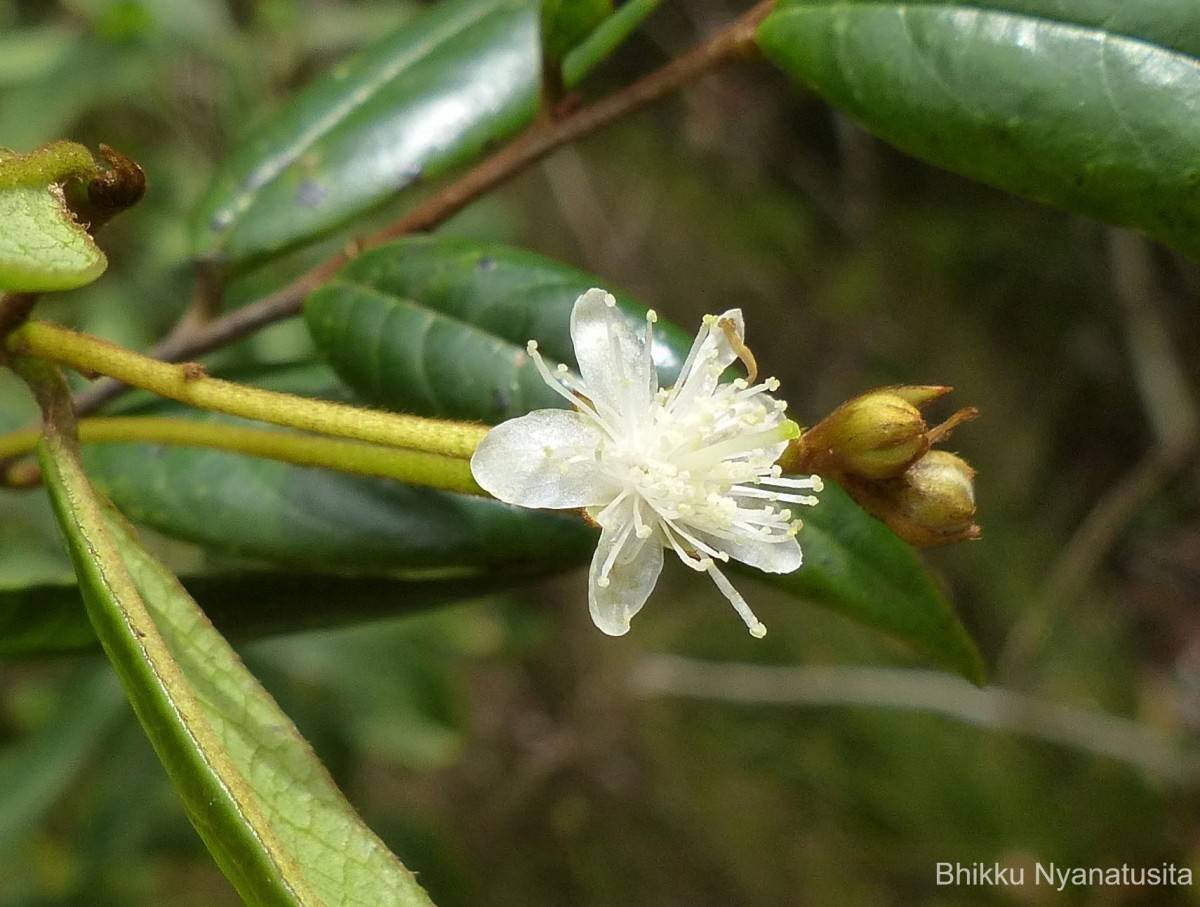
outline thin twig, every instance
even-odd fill
[[[1181,741],[1171,734],[1139,722],[1095,710],[1066,705],[996,687],[978,688],[955,676],[933,671],[881,668],[811,666],[789,667],[710,663],[661,654],[641,660],[632,673],[631,682],[635,692],[643,696],[674,696],[756,704],[819,706],[857,706],[932,713],[992,730],[1010,731],[1051,741],[1127,763],[1154,775],[1177,782],[1192,783],[1200,776],[1200,764],[1185,754]]]
[[[755,51],[755,31],[774,5],[774,0],[764,0],[699,46],[624,89],[555,121],[542,120],[410,213],[360,243],[358,249],[368,249],[412,233],[431,230],[468,205],[562,145],[572,142],[655,102],[720,65]],[[198,357],[229,344],[275,322],[298,314],[307,295],[330,279],[349,258],[348,252],[340,252],[279,290],[232,313],[199,326],[186,334],[175,333],[148,353],[154,358],[174,362]],[[124,390],[116,381],[100,381],[76,398],[76,410],[81,414],[93,411]]]

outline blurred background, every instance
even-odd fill
[[[590,625],[583,571],[513,594],[373,625],[248,644],[242,654],[310,740],[346,794],[442,905],[754,905],[1197,904],[1196,888],[938,887],[936,863],[1084,866],[1200,866],[1200,776],[1193,746],[1200,713],[1200,515],[1193,441],[1200,367],[1200,269],[1139,237],[1037,206],[927,167],[888,148],[762,63],[747,63],[707,77],[676,97],[561,152],[455,218],[445,231],[520,244],[590,271],[689,329],[703,314],[741,305],[758,363],[781,380],[793,414],[810,424],[859,391],[891,383],[953,384],[951,404],[983,410],[949,445],[977,467],[981,541],[926,555],[984,653],[995,689],[977,695],[873,631],[745,580],[741,587],[772,632],[762,643],[748,638],[709,581],[672,563],[629,637],[608,639]],[[104,231],[111,269],[93,286],[45,303],[45,315],[142,347],[168,329],[191,295],[187,213],[242,130],[345,55],[390,29],[420,5],[320,0],[0,0],[0,144],[22,152],[55,138],[114,145],[143,164],[151,187],[145,201]],[[0,905],[231,905],[239,902],[201,846],[101,658],[0,662]],[[749,5],[717,0],[666,3],[583,87],[594,98],[683,52]],[[230,355],[285,359],[306,352],[302,326],[277,326]],[[55,539],[38,493],[0,493],[0,507]],[[4,427],[31,415],[18,389],[0,385]]]

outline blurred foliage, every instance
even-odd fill
[[[635,695],[639,664],[652,652],[767,664],[912,664],[896,646],[760,585],[745,587],[772,634],[760,644],[705,618],[724,604],[687,570],[669,570],[657,594],[676,603],[647,610],[637,633],[617,641],[597,635],[588,619],[579,574],[537,586],[522,603],[495,599],[358,629],[305,635],[245,647],[244,654],[365,817],[443,905],[1196,904],[1188,889],[1067,891],[936,887],[937,861],[1198,867],[1200,819],[1193,785],[1169,783],[1102,755],[940,718],[868,708],[730,704]],[[451,222],[444,232],[516,243],[608,277],[684,324],[734,304],[744,307],[757,360],[781,379],[794,413],[810,422],[867,387],[898,382],[946,382],[985,416],[956,434],[953,445],[979,469],[981,542],[928,555],[992,666],[1015,630],[1036,619],[1067,542],[1097,501],[1122,483],[1154,442],[1152,422],[1138,393],[1107,228],[937,172],[882,145],[765,66],[745,66],[702,81],[675,100],[561,152]],[[22,151],[58,137],[119,148],[140,162],[151,179],[147,199],[105,230],[105,279],[48,304],[47,314],[131,345],[146,345],[171,324],[190,296],[187,217],[240,128],[419,5],[321,0],[0,0],[0,144]],[[29,825],[0,852],[0,905],[235,905],[238,900],[206,854],[127,709],[79,728],[70,716],[82,683],[100,701],[106,679],[85,680],[73,662],[0,663],[0,785],[25,784],[12,766],[40,764],[24,754],[75,724],[77,761],[37,788],[42,802],[21,805]],[[1200,718],[1200,497],[1195,466],[1158,482],[1031,657],[994,678],[1017,689],[1131,718],[1167,735],[1190,736]],[[596,95],[669,58],[739,10],[712,0],[667,3],[583,87]],[[1200,270],[1156,248],[1146,254],[1176,357],[1194,386],[1200,379]],[[47,583],[63,578],[42,500],[5,491],[0,505],[30,529],[4,537],[0,554]],[[304,334],[287,324],[225,355],[282,360],[307,348]],[[28,419],[28,402],[0,377],[0,421]],[[0,797],[0,834],[14,816]]]

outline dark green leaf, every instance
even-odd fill
[[[87,463],[97,482],[130,519],[214,550],[309,568],[407,577],[430,576],[461,578],[482,573],[532,575],[581,561],[590,545],[591,534],[577,517],[528,512],[490,500],[327,471],[210,450],[135,444],[104,444],[89,448]]]
[[[41,448],[42,470],[78,573],[89,615],[143,726],[179,792],[193,824],[246,903],[254,905],[424,905],[431,903],[414,878],[360,821],[297,731],[169,572],[154,560],[118,520],[109,519],[88,483],[71,440],[56,428],[62,425],[65,387],[50,406],[52,426]]]
[[[384,577],[358,577],[290,571],[255,570],[183,577],[182,583],[222,634],[239,642],[299,630],[330,627],[403,615],[427,608],[496,594],[526,579],[516,571],[504,576],[485,575],[468,577],[395,579]],[[93,650],[98,644],[76,584],[65,583],[0,591],[0,657],[25,657]]]
[[[811,599],[861,622],[899,637],[939,664],[957,672],[978,685],[985,682],[985,669],[975,645],[912,549],[865,512],[837,484],[827,481],[818,506],[804,511],[804,526],[799,536],[804,554],[804,566],[790,575],[755,574],[768,583]]]
[[[538,0],[450,0],[432,6],[371,48],[317,80],[253,134],[225,164],[197,212],[194,244],[198,255],[235,262],[277,250],[332,229],[403,188],[434,177],[478,155],[488,145],[530,121],[536,106],[540,73]]]
[[[564,83],[569,86],[577,84],[596,65],[620,45],[647,16],[657,8],[662,0],[628,0],[592,30],[590,34],[564,55],[562,66]]]
[[[366,478],[210,450],[142,444],[89,445],[85,452],[89,473],[129,518],[217,551],[286,563],[305,570],[381,575],[404,579],[491,577],[492,581],[543,574],[585,560],[594,534],[575,516],[527,511],[486,499],[404,485],[390,480]],[[338,383],[326,367],[281,367],[259,376],[257,384],[317,395]],[[213,418],[167,402],[141,405],[135,412]]]
[[[783,0],[761,26],[758,39],[767,56],[794,78],[810,86],[896,146],[936,164],[1026,196],[1113,223],[1135,227],[1196,257],[1200,252],[1200,37],[1194,0],[990,0],[969,4],[931,0],[904,3],[873,0]]]
[[[543,51],[549,60],[560,61],[567,52],[583,40],[606,18],[612,14],[612,0],[541,0],[542,13],[541,28]]]
[[[342,269],[332,282],[309,296],[304,311],[316,343],[342,377],[361,397],[394,410],[495,423],[535,409],[567,404],[543,383],[525,349],[528,339],[537,339],[546,358],[575,365],[569,333],[570,311],[577,296],[599,284],[597,278],[538,255],[505,246],[450,239],[410,238],[364,253]],[[655,360],[663,383],[673,383],[692,338],[661,319],[656,326]],[[645,324],[645,309],[618,293],[618,301],[641,332]]]

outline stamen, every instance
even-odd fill
[[[746,601],[721,572],[711,564],[707,567],[707,571],[714,581],[720,591],[726,596],[745,623],[751,635],[756,638],[764,638],[767,631],[765,626],[756,617]]]
[[[596,514],[594,518],[597,524],[603,526],[605,521],[618,506],[629,496],[630,492],[628,489],[622,491],[600,511]]]
[[[684,550],[674,536],[673,531],[677,529],[671,522],[663,522],[664,534],[673,549],[684,564],[693,569],[702,572],[707,570],[706,562],[711,563],[711,558],[700,558]]]
[[[818,493],[823,490],[823,482],[821,478],[815,474],[805,478],[784,477],[780,475],[772,475],[770,478],[763,480],[768,484],[800,489],[811,490]]]
[[[814,495],[800,495],[792,493],[774,491],[767,488],[743,485],[736,485],[729,490],[732,494],[755,498],[764,498],[773,502],[780,501],[811,506],[815,506],[819,501]]]
[[[774,428],[744,434],[715,443],[679,457],[676,462],[680,466],[709,461],[723,460],[735,455],[749,453],[787,440],[791,437],[785,429],[786,423]]]
[[[786,527],[788,520],[779,513],[769,510],[743,509],[739,515],[738,523],[744,528],[763,526],[769,529],[777,529],[782,530]]]
[[[608,554],[596,580],[598,587],[607,588],[610,584],[609,574],[621,550],[632,532],[632,525],[628,524],[621,531]]]
[[[667,525],[683,539],[699,551],[703,552],[713,558],[726,562],[730,559],[728,554],[705,543],[668,520]]]
[[[762,498],[771,501],[776,501],[780,499],[780,493],[764,488],[753,485],[739,485],[731,486],[730,494],[734,494],[754,498]]]
[[[643,539],[649,538],[652,534],[652,529],[643,520],[641,514],[641,506],[642,500],[639,498],[634,500],[633,513],[633,521],[635,529],[636,538]]]
[[[590,417],[611,437],[617,437],[610,424],[600,414],[598,410],[588,398],[573,390],[569,390],[563,385],[569,382],[574,387],[578,387],[582,389],[583,385],[575,381],[572,374],[565,380],[560,380],[549,369],[539,351],[537,341],[531,339],[527,344],[527,351],[545,384],[569,402],[576,408]]]
[[[671,397],[668,402],[668,407],[673,404],[680,389],[687,383],[699,352],[710,334],[712,325],[718,320],[714,315],[705,315],[702,322],[702,326],[696,337],[690,350],[680,370],[677,382],[671,390]]]

